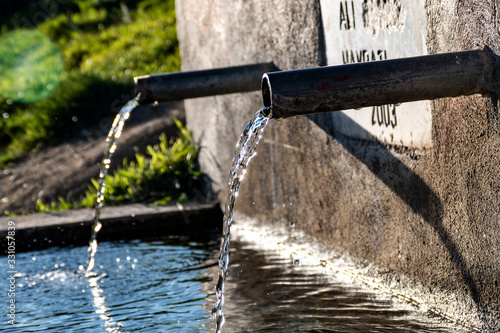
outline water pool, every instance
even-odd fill
[[[216,278],[219,241],[215,238],[201,240],[178,236],[172,236],[153,241],[143,240],[100,243],[96,261],[96,277],[87,279],[79,268],[87,258],[87,247],[57,248],[18,254],[16,258],[17,271],[15,296],[16,304],[16,326],[9,325],[5,316],[0,325],[0,331],[11,332],[213,332],[215,328],[210,313],[215,300],[214,289]],[[373,292],[342,280],[337,280],[314,273],[304,265],[297,267],[292,260],[271,249],[260,250],[253,244],[235,238],[231,244],[231,258],[228,276],[224,309],[226,321],[222,332],[466,332],[462,328],[442,320],[384,294]],[[8,276],[3,268],[0,283],[1,290],[9,289]],[[4,310],[8,303],[4,296],[1,303]],[[2,266],[8,260],[2,257]]]
[[[177,332],[206,331],[206,325],[210,325],[210,317],[202,308],[208,296],[202,289],[203,269],[196,269],[209,259],[218,245],[213,242],[197,242],[181,237],[170,237],[157,241],[103,242],[99,244],[99,249],[94,270],[99,275],[88,280],[79,266],[85,263],[87,256],[87,247],[63,248],[54,248],[26,253],[19,253],[16,257],[17,268],[15,297],[16,305],[16,326],[9,325],[5,319],[0,324],[0,331],[25,332]],[[1,290],[8,290],[8,277],[3,268],[0,285]],[[2,303],[4,310],[8,304],[4,297]],[[7,258],[0,258],[6,263]]]

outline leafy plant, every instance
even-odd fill
[[[155,205],[164,204],[173,201],[183,202],[189,198],[206,195],[206,177],[202,172],[198,171],[197,160],[199,149],[192,141],[192,134],[175,118],[176,124],[179,130],[179,136],[169,141],[165,134],[161,135],[157,145],[147,147],[147,155],[136,152],[135,161],[128,163],[125,158],[121,167],[116,170],[113,175],[106,175],[106,190],[104,196],[105,205],[115,205],[136,202],[146,203]],[[42,202],[37,202],[37,211],[49,211],[83,207],[91,208],[95,205],[98,187],[98,180],[93,179],[92,184],[82,200],[73,202],[67,198],[59,198],[59,202],[46,204]]]

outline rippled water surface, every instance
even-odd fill
[[[16,326],[7,325],[7,320],[0,321],[0,331],[5,330],[15,332],[178,332],[207,331],[205,327],[211,324],[210,316],[203,310],[202,305],[206,303],[207,294],[202,288],[204,268],[200,268],[213,253],[214,245],[187,241],[179,237],[172,237],[162,241],[102,242],[94,271],[99,275],[95,278],[85,278],[85,270],[79,270],[79,265],[85,261],[87,256],[87,247],[61,249],[57,248],[27,253],[18,253],[16,261],[19,274],[16,278]],[[0,284],[2,291],[7,289],[7,278],[3,269]],[[4,296],[2,303],[3,310],[7,305]]]
[[[0,323],[0,331],[17,332],[214,332],[215,326],[210,314],[215,298],[214,288],[217,280],[218,240],[202,242],[183,237],[171,237],[158,241],[102,242],[94,270],[99,275],[93,280],[85,277],[85,270],[79,270],[79,266],[86,260],[86,247],[55,249],[17,254],[16,262],[19,273],[16,279],[16,327],[8,325],[5,315]],[[231,242],[231,261],[226,282],[225,325],[222,332],[465,332],[461,329],[440,319],[429,316],[418,309],[382,294],[369,291],[354,284],[311,273],[304,264],[300,267],[294,266],[293,260],[270,250],[257,250],[255,245],[236,239]],[[1,270],[0,290],[8,290],[6,270]],[[3,310],[7,305],[7,296],[0,300]],[[6,257],[0,257],[5,263]]]

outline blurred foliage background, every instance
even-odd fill
[[[0,74],[0,168],[9,166],[28,152],[81,135],[84,131],[97,127],[100,120],[116,114],[121,106],[133,97],[133,77],[138,75],[176,71],[180,70],[180,60],[176,30],[174,0],[18,0],[0,3],[0,68],[4,74]],[[60,82],[52,84],[49,77],[45,88],[51,93],[43,98],[18,99],[7,93],[8,89],[22,91],[19,75],[7,75],[9,66],[13,67],[12,40],[19,40],[19,44],[23,43],[23,37],[12,38],[12,33],[17,31],[33,31],[49,38],[59,51],[62,59],[62,69],[49,71],[52,76],[58,73]],[[29,67],[31,75],[42,66]]]
[[[26,154],[48,145],[52,145],[99,130],[105,138],[111,124],[99,124],[104,119],[113,118],[124,104],[133,97],[133,77],[139,75],[180,71],[180,60],[176,29],[174,0],[18,0],[0,3],[0,169],[11,167]],[[179,134],[177,138],[160,137],[157,145],[149,146],[145,153],[137,151],[134,162],[123,161],[123,166],[107,177],[105,204],[120,204],[132,202],[142,202],[152,204],[165,204],[172,200],[180,202],[201,196],[206,198],[207,180],[197,167],[198,147],[193,144],[190,132],[176,119]],[[59,198],[58,202],[36,202],[37,211],[45,211],[94,206],[98,181],[92,180],[86,195],[80,198]]]

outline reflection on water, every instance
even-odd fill
[[[99,285],[99,280],[107,275],[105,274],[98,276],[90,276],[89,277],[87,273],[86,276],[88,279],[91,293],[93,298],[93,304],[95,308],[95,313],[99,315],[100,319],[103,320],[106,332],[115,333],[121,332],[120,328],[123,327],[123,324],[115,322],[112,317],[107,315],[108,309],[106,306],[106,300],[103,294],[103,289]]]
[[[237,236],[230,249],[231,262],[226,283],[226,298],[225,311],[226,323],[223,331],[230,332],[384,332],[468,332],[463,328],[421,311],[416,307],[386,294],[376,292],[341,276],[324,275],[319,273],[317,267],[308,267],[309,262],[300,261],[300,257],[286,256],[277,248],[257,249],[255,243],[242,242]]]

